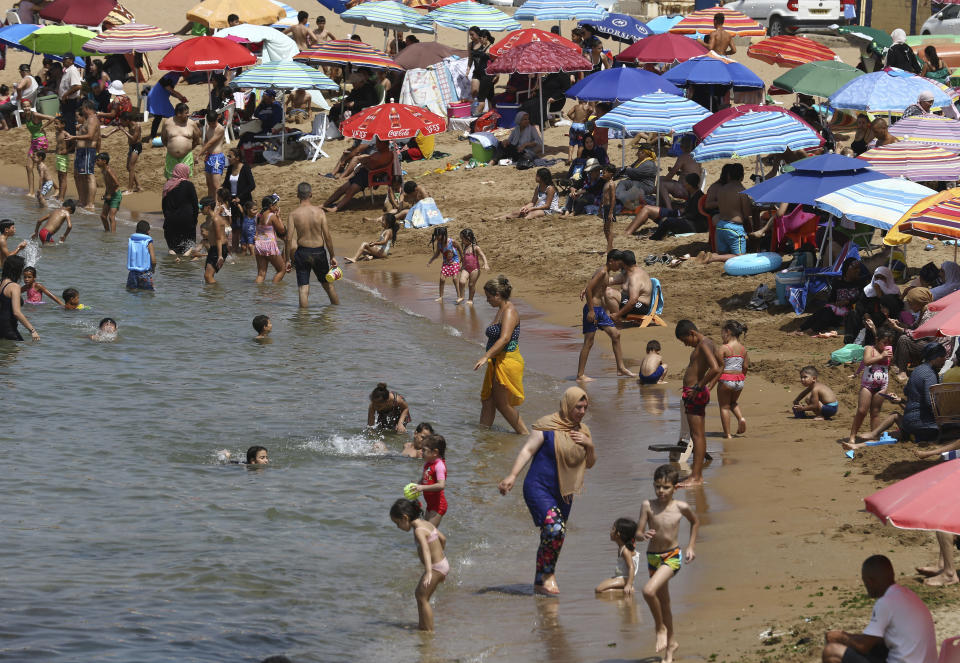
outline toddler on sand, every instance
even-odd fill
[[[839,405],[835,394],[831,388],[818,381],[818,372],[814,366],[804,366],[800,372],[800,382],[805,388],[793,401],[792,410],[796,418],[805,418],[807,412],[814,413],[816,420],[828,420],[837,414]],[[806,404],[800,403],[806,397]]]
[[[635,540],[637,529],[637,522],[627,518],[617,518],[610,532],[610,540],[618,545],[618,556],[614,576],[602,582],[596,587],[595,592],[600,593],[615,590],[622,590],[625,595],[632,595],[634,590],[634,582],[639,563],[639,553],[636,549]]]
[[[656,340],[651,340],[647,343],[646,350],[646,355],[642,361],[638,375],[639,382],[642,384],[661,384],[665,382],[665,376],[668,365],[663,363],[661,353],[661,344]]]

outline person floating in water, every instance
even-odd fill
[[[269,316],[264,315],[257,315],[252,322],[253,327],[258,334],[255,338],[255,340],[260,341],[267,340],[268,336],[272,330],[272,323]]]
[[[113,319],[108,317],[102,319],[98,326],[98,330],[96,333],[89,336],[90,340],[97,342],[104,342],[117,340],[118,328],[116,321]]]

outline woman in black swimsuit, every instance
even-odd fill
[[[409,407],[403,397],[395,392],[391,392],[387,387],[386,383],[378,383],[370,395],[370,405],[368,409],[368,418],[367,425],[402,433],[406,432],[405,424],[411,421]]]
[[[857,128],[853,139],[851,143],[851,150],[858,156],[869,149],[868,144],[873,140],[874,136],[869,117],[862,113],[857,116]]]
[[[0,282],[0,339],[20,341],[24,340],[18,329],[18,321],[24,325],[31,333],[33,340],[39,340],[39,335],[35,328],[28,320],[22,311],[21,288],[19,283],[24,267],[24,259],[20,256],[14,255],[8,257],[3,264]]]

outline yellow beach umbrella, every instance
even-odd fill
[[[284,9],[269,0],[206,0],[191,9],[186,13],[187,20],[205,25],[210,28],[223,28],[228,27],[227,17],[231,14],[238,14],[241,23],[264,25],[273,24],[286,15]]]
[[[892,246],[905,244],[910,242],[912,238],[912,234],[907,234],[899,230],[900,226],[905,223],[920,215],[927,210],[945,201],[953,199],[960,198],[960,187],[946,190],[927,197],[922,199],[912,206],[896,224],[890,229],[883,240],[884,244]]]

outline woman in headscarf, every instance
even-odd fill
[[[960,289],[960,265],[951,261],[945,261],[942,265],[940,271],[940,276],[941,284],[931,288],[931,292],[934,301],[938,300]]]
[[[853,343],[865,327],[866,333],[863,341],[864,345],[873,344],[874,330],[880,328],[891,318],[896,318],[902,308],[899,303],[900,291],[894,280],[892,272],[888,267],[883,266],[876,269],[870,283],[863,287],[862,295],[856,303],[853,312],[846,316],[844,339],[845,343]],[[867,317],[871,319],[873,326],[866,324]]]
[[[906,34],[903,29],[897,28],[891,32],[891,37],[893,41],[893,45],[888,49],[886,57],[886,66],[898,68],[914,74],[919,74],[922,69],[921,65],[916,55],[910,46],[906,44]]]
[[[859,259],[851,257],[845,260],[842,265],[840,278],[834,282],[829,301],[820,309],[816,311],[802,322],[799,329],[799,333],[820,334],[833,330],[842,323],[861,297],[861,293],[865,279],[865,271]]]
[[[916,364],[921,360],[926,344],[936,342],[943,346],[948,355],[952,349],[952,337],[935,337],[913,338],[909,333],[903,333],[897,340],[890,372],[895,374],[902,383],[908,379],[907,369],[910,364]],[[917,329],[933,316],[935,312],[929,310],[928,305],[934,300],[930,288],[915,287],[907,290],[903,297],[906,307],[916,316],[916,322],[908,329]],[[898,331],[907,332],[907,329],[891,321],[891,323]]]
[[[171,255],[176,254],[181,255],[195,243],[197,218],[199,213],[199,203],[195,187],[190,178],[189,167],[185,164],[177,164],[173,169],[171,178],[164,184],[162,191],[162,208],[164,219],[163,227],[165,240]]]
[[[596,452],[589,428],[581,422],[590,404],[586,392],[578,387],[570,387],[564,392],[558,412],[538,419],[524,446],[519,452],[509,475],[499,482],[500,493],[505,496],[512,488],[518,475],[528,463],[532,462],[523,483],[523,496],[534,522],[541,529],[540,544],[537,552],[534,591],[541,594],[556,595],[560,592],[555,578],[557,560],[562,547],[574,495],[582,492],[584,471],[596,463]]]
[[[501,144],[502,156],[515,160],[534,160],[540,156],[543,144],[543,140],[538,127],[532,124],[528,113],[524,111],[519,111],[516,116],[516,125],[510,133],[506,143]]]

